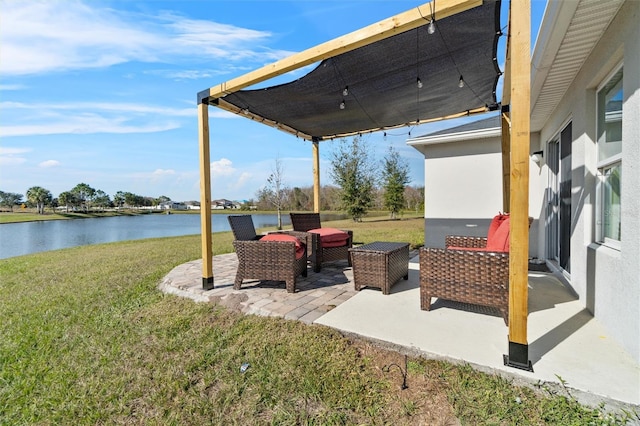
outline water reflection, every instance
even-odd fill
[[[200,234],[200,216],[196,214],[149,214],[136,216],[123,216],[100,218],[42,221],[5,224],[0,224],[0,259],[39,252],[71,247],[119,241]],[[277,226],[277,214],[252,214],[256,228]],[[228,214],[213,214],[212,219],[212,232],[221,232],[230,230],[227,218]],[[283,226],[290,226],[289,214],[282,214]]]

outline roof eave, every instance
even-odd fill
[[[417,137],[412,139],[407,140],[407,144],[414,147],[431,145],[448,143],[464,141],[484,139],[501,136],[501,128],[499,127],[455,133],[453,133],[442,135]]]
[[[572,18],[579,4],[579,1],[548,0],[535,43],[531,61],[531,111],[533,112],[541,90],[544,84],[552,64],[561,45],[570,24]],[[531,123],[532,127],[532,132],[541,130],[533,127],[535,123]]]

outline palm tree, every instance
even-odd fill
[[[52,195],[50,191],[44,188],[37,186],[35,186],[28,189],[26,193],[29,202],[36,205],[38,214],[44,214],[44,210],[46,205],[51,203],[52,199]]]

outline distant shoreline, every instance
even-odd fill
[[[0,211],[0,223],[1,224],[56,220],[65,220],[123,216],[135,216],[153,214],[200,214],[200,210],[149,210],[124,209],[120,210],[94,211],[85,213],[81,212],[58,213],[50,212],[46,212],[43,216],[31,211],[16,211],[12,212],[6,211]],[[276,211],[251,211],[232,209],[213,209],[211,214],[228,214],[232,213],[239,214],[276,214]]]

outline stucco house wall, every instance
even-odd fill
[[[626,1],[589,55],[559,104],[538,134],[539,140],[536,150],[544,150],[546,143],[570,120],[572,124],[572,154],[571,171],[572,183],[571,264],[569,282],[587,309],[607,328],[611,337],[618,341],[640,362],[640,27],[640,1]],[[597,184],[596,89],[621,61],[624,65],[623,82],[623,146],[621,200],[621,216],[622,238],[620,250],[596,243],[596,188]],[[544,165],[537,186],[544,186],[548,170]],[[544,239],[540,239],[538,251],[544,252]]]
[[[602,32],[572,80],[569,75],[565,92],[556,94],[560,100],[545,120],[534,122],[535,107],[532,111],[531,153],[543,151],[542,162],[530,161],[529,215],[535,219],[530,232],[529,256],[546,260],[576,293],[584,306],[608,330],[605,337],[617,340],[640,364],[640,24],[640,1],[626,0]],[[445,234],[485,235],[490,218],[502,208],[501,148],[499,135],[488,137],[486,131],[476,129],[462,138],[454,127],[447,133],[442,131],[412,139],[407,142],[425,155],[425,246],[443,247]],[[621,242],[619,250],[599,243],[596,236],[598,171],[597,162],[597,89],[623,62],[621,219]],[[568,123],[571,123],[571,158],[570,165],[571,187],[570,256],[566,270],[548,256],[547,230],[548,226],[549,171],[547,145]],[[542,44],[536,47],[533,58],[551,58],[561,64],[568,59],[556,57],[557,47],[566,41],[565,32],[577,9],[583,14],[605,5],[586,1],[567,3],[557,0],[550,0],[550,15],[543,22]],[[537,72],[544,73],[544,67],[532,67],[532,101],[534,105],[546,78],[535,79]],[[618,1],[610,7],[618,7],[622,1]],[[557,80],[549,83],[552,88]]]
[[[410,139],[408,143],[425,155],[425,247],[444,247],[446,235],[486,236],[491,219],[503,210],[501,133],[499,116],[491,118],[482,118],[476,121],[477,125],[464,125],[451,129],[447,133],[439,132]],[[542,206],[544,188],[540,187],[541,168],[531,160],[530,167],[531,181],[535,188],[530,190],[530,216],[534,218],[530,233],[530,257],[542,258],[538,252],[538,219]],[[469,131],[468,127],[476,128]]]

